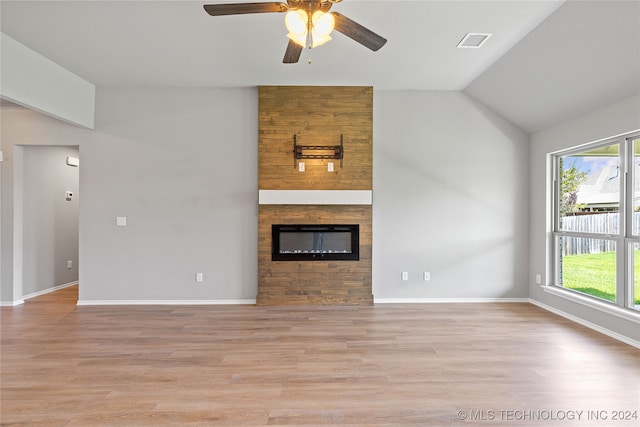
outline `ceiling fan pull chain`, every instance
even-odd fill
[[[310,50],[313,46],[312,28],[312,26],[313,28],[311,14],[308,14],[307,33],[307,46]]]

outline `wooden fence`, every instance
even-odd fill
[[[619,226],[619,213],[615,212],[607,213],[584,215],[570,216],[562,217],[562,230],[567,231],[577,231],[591,233],[618,234],[620,229]],[[562,251],[563,255],[591,254],[611,251],[615,250],[615,241],[606,239],[581,238],[569,236],[566,236],[561,239]],[[634,230],[640,230],[640,212],[634,212],[633,220]]]

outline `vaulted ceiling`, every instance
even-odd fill
[[[426,0],[398,1],[344,0],[332,8],[387,38],[389,43],[375,53],[337,32],[327,45],[304,51],[298,64],[283,64],[282,59],[287,43],[284,15],[279,13],[212,17],[205,13],[202,6],[211,3],[238,3],[243,1],[11,1],[3,0],[0,4],[2,32],[83,78],[99,86],[196,87],[243,87],[261,85],[370,85],[379,90],[463,90],[529,133],[640,92],[640,1],[430,1]],[[479,49],[457,49],[456,45],[467,32],[492,33],[492,37]]]

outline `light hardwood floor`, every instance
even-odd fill
[[[381,305],[361,307],[149,306],[75,306],[77,288],[73,287],[27,301],[23,306],[1,309],[1,425],[86,426],[249,426],[282,425],[315,426],[339,425],[352,426],[637,426],[638,420],[617,421],[615,411],[640,411],[640,351],[526,303],[477,304]]]

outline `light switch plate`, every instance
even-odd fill
[[[116,217],[116,225],[119,226],[126,226],[127,224],[127,218],[125,217]]]
[[[304,172],[305,170],[305,163],[303,162],[299,162],[298,164],[298,168],[299,172]]]

